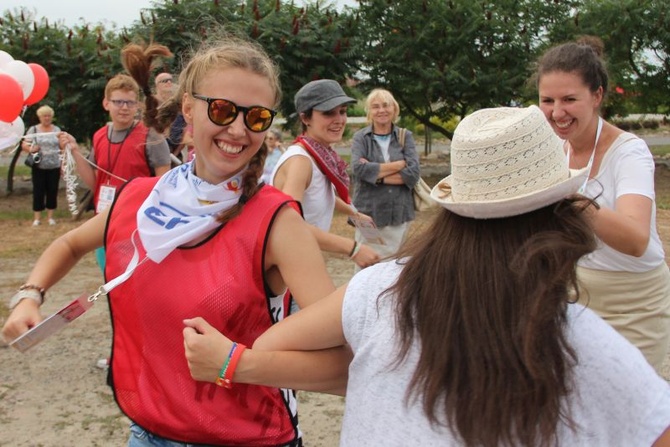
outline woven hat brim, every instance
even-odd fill
[[[439,188],[441,184],[451,185],[452,175],[448,176],[437,184],[431,191],[431,198],[441,206],[461,216],[482,219],[501,218],[514,216],[530,212],[559,201],[577,192],[587,180],[589,169],[585,168],[578,170],[570,170],[570,177],[565,180],[550,187],[514,198],[481,202],[454,202],[452,194],[446,194]]]

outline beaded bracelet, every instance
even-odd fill
[[[233,343],[233,344],[226,360],[220,371],[219,376],[215,381],[216,385],[221,386],[228,389],[232,388],[232,379],[239,360],[243,352],[246,348],[244,344]]]
[[[38,305],[42,305],[44,301],[45,297],[45,288],[31,284],[25,284],[20,286],[17,292],[11,299],[9,305],[9,309],[12,310],[21,300],[26,299],[31,299],[38,303]]]

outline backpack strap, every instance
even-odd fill
[[[404,128],[398,127],[398,139],[401,146],[404,150],[405,143],[406,133],[406,128]]]

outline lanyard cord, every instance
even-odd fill
[[[121,153],[124,144],[126,140],[135,127],[135,122],[130,128],[128,128],[125,135],[121,141],[116,153],[116,157],[112,163],[112,157],[111,150],[112,144],[118,144],[120,143],[112,143],[111,138],[114,132],[113,124],[110,128],[110,131],[108,135],[108,154],[109,172],[103,169],[99,169],[109,176],[113,177],[124,182],[128,181],[112,173],[117,163]]]
[[[114,288],[128,280],[137,267],[144,263],[149,258],[145,255],[140,261],[138,248],[135,242],[135,238],[139,231],[135,229],[130,238],[133,246],[134,252],[132,257],[124,272],[118,276],[107,282],[98,288],[98,291],[88,297],[88,301],[95,301],[102,295],[108,295]]]

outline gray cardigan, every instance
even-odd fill
[[[418,181],[420,176],[419,161],[411,131],[406,132],[404,149],[398,141],[398,128],[394,126],[389,148],[390,161],[406,160],[406,167],[399,172],[405,184],[400,185],[376,184],[377,179],[380,169],[380,164],[384,162],[381,150],[373,137],[372,125],[355,132],[352,142],[351,163],[353,167],[353,181],[354,185],[353,202],[355,206],[359,211],[372,217],[377,227],[394,226],[413,220],[415,216],[412,194],[413,188]],[[360,158],[366,159],[368,163],[361,163]]]

